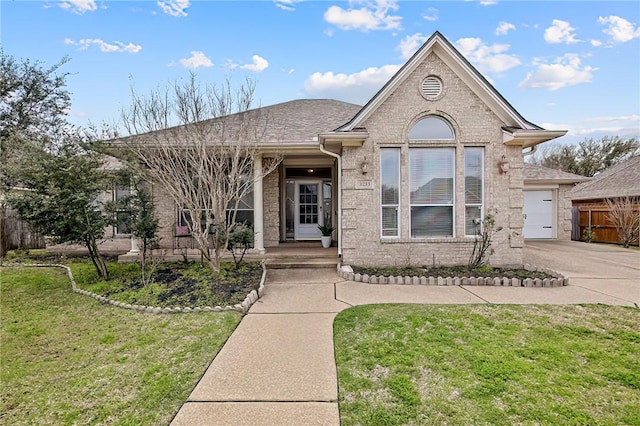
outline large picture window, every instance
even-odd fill
[[[483,216],[483,148],[473,147],[468,147],[464,149],[465,197],[465,235],[469,236],[478,234]]]
[[[399,213],[400,191],[400,148],[383,148],[381,151],[381,221],[382,237],[399,237]]]
[[[454,237],[454,166],[455,148],[411,148],[409,152],[410,166],[410,197],[411,219],[411,238],[432,237]]]

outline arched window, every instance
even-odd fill
[[[445,120],[437,116],[426,116],[418,121],[412,128],[409,133],[408,140],[454,140],[455,136],[451,125]]]

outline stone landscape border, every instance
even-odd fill
[[[343,265],[338,268],[338,275],[347,280],[372,284],[417,285],[446,286],[459,286],[463,285],[476,286],[500,286],[523,287],[560,287],[569,285],[569,279],[557,272],[546,268],[539,267],[529,264],[524,264],[521,268],[528,271],[545,273],[553,278],[542,279],[538,278],[528,278],[524,279],[503,277],[457,277],[428,276],[381,276],[355,273],[350,265]]]
[[[252,290],[240,304],[236,304],[232,306],[198,307],[166,307],[164,308],[132,304],[116,301],[108,298],[79,288],[77,286],[71,270],[68,266],[61,264],[35,264],[13,263],[2,265],[9,267],[57,267],[65,269],[70,280],[73,292],[93,298],[100,302],[118,307],[147,313],[158,314],[185,313],[208,312],[234,311],[246,314],[250,308],[263,294],[266,277],[266,267],[263,261],[261,264],[263,270],[258,290]]]

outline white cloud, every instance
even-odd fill
[[[287,69],[282,68],[281,70],[282,72],[287,74],[290,75],[294,73],[295,72],[295,68],[291,68],[287,70]]]
[[[640,137],[640,115],[634,114],[614,117],[612,116],[587,118],[562,124],[554,123],[542,123],[541,126],[548,129],[563,129],[568,130],[566,138],[573,139],[577,142],[586,138],[597,138],[614,135],[624,138],[631,137]]]
[[[190,5],[190,0],[169,0],[167,1],[158,1],[157,4],[162,10],[165,13],[175,17],[182,17],[187,16],[187,10]]]
[[[366,32],[372,30],[385,30],[400,29],[402,17],[397,15],[391,15],[390,11],[398,10],[398,6],[396,0],[378,0],[368,1],[358,0],[350,3],[350,5],[360,5],[360,8],[349,7],[348,9],[344,9],[338,6],[330,6],[324,14],[325,21],[338,27],[343,30],[360,30]]]
[[[438,19],[438,11],[436,8],[430,7],[428,9],[428,14],[423,14],[422,17],[426,20],[432,22],[437,21]]]
[[[183,67],[191,69],[196,69],[202,67],[211,67],[214,65],[208,57],[201,51],[191,51],[191,57],[187,58],[183,58],[179,60],[180,63]]]
[[[409,59],[418,49],[421,45],[425,43],[429,36],[423,36],[420,32],[412,35],[408,36],[401,40],[397,48],[401,53],[401,58],[405,60]]]
[[[381,67],[371,67],[352,74],[334,73],[330,71],[325,73],[317,72],[308,77],[304,84],[305,90],[311,95],[324,97],[341,99],[347,101],[361,104],[369,100],[398,70],[401,67],[397,65],[386,65]]]
[[[253,55],[252,58],[253,63],[241,65],[240,68],[256,72],[261,72],[268,68],[269,62],[264,58],[258,55]]]
[[[305,1],[303,0],[274,0],[275,5],[279,8],[286,11],[295,11],[295,4],[298,3]]]
[[[98,9],[95,0],[68,0],[60,3],[59,6],[64,9],[78,14],[82,14],[86,12],[92,12]]]
[[[603,33],[610,35],[613,42],[628,42],[635,38],[640,37],[640,28],[634,28],[634,24],[618,16],[611,15],[607,17],[599,17],[598,23],[602,25],[607,25],[607,28],[603,29]]]
[[[126,44],[119,41],[115,41],[112,43],[108,43],[99,38],[89,39],[82,39],[78,41],[75,41],[69,38],[64,39],[64,44],[70,45],[79,46],[79,50],[87,50],[92,45],[97,45],[102,52],[109,53],[121,52],[130,53],[137,53],[142,50],[142,46],[131,43]]]
[[[516,28],[514,24],[502,21],[501,21],[495,31],[496,36],[497,35],[505,35],[511,30],[516,30]]]
[[[478,3],[483,6],[489,6],[497,4],[497,1],[493,0],[482,0]]]
[[[568,53],[561,57],[556,58],[552,63],[545,63],[538,59],[534,60],[534,64],[538,67],[535,71],[528,73],[524,80],[520,82],[519,87],[524,88],[542,88],[550,91],[554,91],[567,86],[591,82],[593,77],[593,73],[597,68],[582,65],[581,60],[577,54]]]
[[[629,114],[631,115],[619,116],[607,116],[588,118],[582,121],[589,122],[623,122],[627,121],[632,122],[636,122],[640,124],[640,114]]]
[[[495,73],[501,73],[521,64],[520,60],[517,56],[505,53],[511,46],[507,44],[499,44],[487,45],[479,38],[461,38],[454,43],[462,54],[482,72]]]
[[[597,47],[601,46],[603,44],[602,42],[598,40],[592,39],[590,42],[592,46]]]
[[[551,26],[546,29],[544,33],[544,40],[549,43],[554,44],[562,43],[571,44],[577,43],[580,41],[575,38],[575,33],[574,35],[575,28],[571,27],[570,23],[562,20],[554,19]]]
[[[256,72],[261,72],[269,67],[269,62],[264,58],[258,55],[252,55],[252,63],[245,64],[241,64],[237,63],[231,59],[226,59],[225,63],[223,64],[223,68],[229,70],[233,70],[238,68]],[[293,69],[289,71],[289,74],[293,72]],[[281,70],[285,72],[287,70]]]
[[[236,63],[234,61],[230,59],[226,59],[225,63],[223,64],[223,68],[231,70],[235,69],[240,66]]]

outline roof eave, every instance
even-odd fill
[[[320,134],[318,136],[319,142],[323,144],[326,143],[340,143],[342,147],[361,147],[369,136],[368,132],[358,131],[360,132],[332,132]]]
[[[515,130],[503,129],[503,143],[508,146],[520,146],[522,149],[531,148],[539,144],[564,136],[567,132],[567,130],[541,130],[519,129]]]
[[[543,179],[529,179],[525,178],[524,181],[525,184],[574,184],[584,182],[590,179],[585,177],[584,179],[555,179],[551,178]]]

